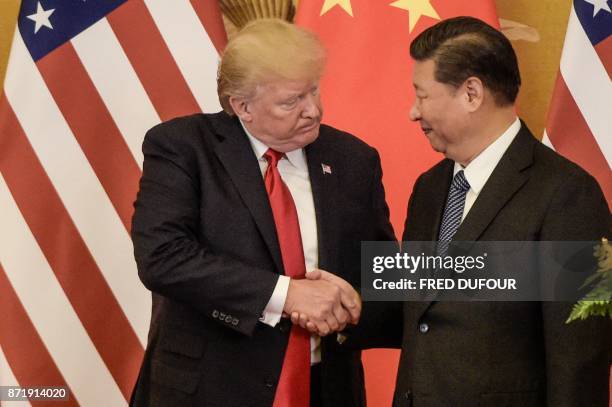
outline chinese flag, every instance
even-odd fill
[[[401,235],[409,196],[416,178],[443,157],[434,152],[417,124],[409,121],[409,110],[414,99],[414,92],[411,79],[412,64],[409,52],[410,42],[423,30],[443,19],[461,15],[472,15],[498,27],[494,0],[474,0],[466,3],[451,0],[301,0],[298,7],[296,23],[318,33],[328,50],[328,63],[321,85],[324,110],[324,122],[356,135],[377,149],[381,155],[387,199],[391,212],[391,219],[397,235]],[[364,353],[368,404],[375,407],[390,405],[396,375],[398,351],[375,350]]]

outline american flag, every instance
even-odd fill
[[[68,405],[118,406],[127,404],[146,345],[151,306],[150,296],[138,279],[130,238],[130,223],[143,160],[141,145],[146,130],[159,122],[190,113],[219,111],[215,82],[219,53],[227,40],[216,0],[23,0],[20,9],[0,106],[0,385],[41,386],[67,386],[72,394]]]
[[[560,64],[560,68],[553,94],[543,141],[563,155],[582,166],[596,178],[603,190],[609,205],[612,207],[612,27],[612,0],[574,0],[570,13],[567,31]]]

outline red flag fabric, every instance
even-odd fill
[[[218,55],[226,40],[218,4],[208,0],[69,2],[57,0],[22,0],[4,86],[0,96],[0,320],[0,386],[64,386],[70,391],[68,405],[105,406],[127,405],[143,356],[151,310],[150,294],[138,279],[129,233],[132,210],[142,166],[141,144],[146,130],[163,120],[196,112],[220,110],[215,83]]]
[[[409,121],[409,112],[414,96],[411,77],[410,41],[428,27],[443,19],[461,15],[469,15],[482,19],[495,26],[499,26],[493,0],[476,0],[468,2],[449,0],[301,0],[298,7],[296,23],[312,30],[320,36],[328,51],[328,63],[321,85],[322,100],[325,111],[324,122],[352,133],[378,149],[381,156],[387,197],[391,212],[391,220],[398,235],[402,233],[408,199],[416,178],[443,157],[433,151],[418,125]],[[377,350],[364,353],[368,402],[374,406],[390,405],[397,364],[398,352]]]

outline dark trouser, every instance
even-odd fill
[[[319,363],[311,366],[311,373],[310,398],[310,407],[322,407],[321,390],[321,364]]]

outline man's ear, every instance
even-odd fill
[[[468,111],[473,112],[479,109],[482,104],[484,100],[484,87],[482,81],[477,77],[469,77],[464,83],[465,101]]]
[[[242,122],[252,122],[252,116],[250,112],[248,100],[246,98],[237,96],[230,96],[229,102],[234,112],[239,118]]]

